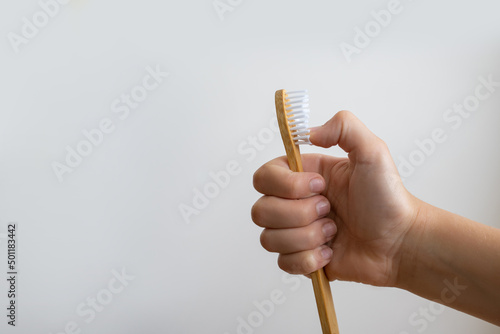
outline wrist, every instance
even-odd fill
[[[419,282],[419,267],[421,266],[423,254],[428,247],[428,236],[433,214],[436,208],[414,197],[413,213],[411,219],[410,226],[404,236],[400,247],[398,267],[394,287],[411,291],[415,282]]]

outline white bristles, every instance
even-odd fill
[[[286,103],[285,107],[286,109],[286,113],[292,137],[293,137],[295,144],[299,145],[306,144],[311,145],[309,138],[309,134],[310,132],[308,127],[309,117],[309,99],[307,90],[301,90],[299,91],[294,91],[286,92],[285,99]]]

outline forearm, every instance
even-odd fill
[[[396,286],[404,289],[423,297],[483,319],[500,326],[500,230],[473,221],[419,201],[419,211],[414,225],[407,235],[403,245],[398,278]]]

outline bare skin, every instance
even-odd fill
[[[256,224],[264,228],[260,241],[266,250],[279,253],[278,266],[291,274],[308,274],[324,266],[328,279],[360,282],[377,286],[398,287],[483,319],[500,326],[500,230],[470,220],[432,206],[411,195],[404,187],[386,144],[376,136],[350,112],[341,111],[323,126],[313,129],[310,142],[323,148],[338,145],[349,154],[347,159],[317,154],[303,154],[304,173],[291,173],[285,156],[275,159],[262,166],[254,175],[254,188],[264,195],[252,207],[252,218]]]

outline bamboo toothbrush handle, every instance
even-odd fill
[[[338,325],[331,292],[330,285],[323,268],[321,268],[311,274],[314,292],[319,315],[322,328],[323,334],[339,334]]]
[[[311,273],[311,276],[316,302],[322,328],[323,334],[339,334],[338,325],[332,297],[330,285],[323,268]],[[285,144],[285,151],[286,149],[290,170],[297,172],[303,172],[303,168],[301,159],[299,146],[293,144],[289,145]]]

